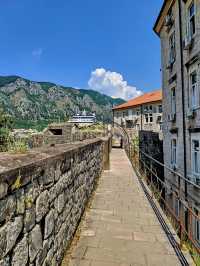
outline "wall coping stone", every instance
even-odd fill
[[[0,154],[0,183],[7,182],[5,183],[12,184],[13,181],[15,181],[17,176],[21,175],[22,177],[27,176],[37,170],[41,166],[47,163],[52,161],[61,159],[68,154],[70,159],[71,155],[84,148],[91,145],[101,143],[104,141],[102,138],[96,138],[82,141],[75,142],[70,144],[58,144],[54,146],[44,146],[41,148],[32,149],[29,151],[23,154],[1,153]]]

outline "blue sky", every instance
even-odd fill
[[[1,14],[0,19],[0,30],[1,34],[0,49],[0,75],[19,75],[37,81],[49,81],[79,88],[93,88],[113,96],[128,98],[139,95],[141,90],[147,91],[159,88],[161,83],[160,62],[160,45],[158,37],[154,33],[152,28],[163,1],[159,0],[152,1],[146,0],[135,1],[131,0],[103,0],[99,1],[93,0],[7,0],[0,3]]]

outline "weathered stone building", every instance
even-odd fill
[[[135,98],[121,105],[117,106],[113,108],[113,121],[118,124],[126,128],[130,133],[130,135],[138,135],[139,130],[146,130],[161,133],[162,129],[162,90],[158,90],[152,92],[146,93],[143,95]]]
[[[153,30],[159,35],[161,41],[162,63],[163,112],[163,124],[164,146],[164,161],[167,166],[182,174],[188,179],[195,184],[200,184],[200,66],[200,0],[174,0],[165,0]],[[165,169],[165,178],[171,187],[176,188],[177,193],[181,192],[181,198],[185,198],[185,203],[189,205],[198,216],[200,212],[200,190],[193,185],[180,179],[169,171]],[[168,200],[177,215],[181,214],[184,218],[185,224],[188,224],[188,214],[186,209],[179,210],[180,204],[179,200],[172,200],[169,190],[166,194]],[[195,239],[200,242],[200,224],[197,219],[194,224]]]

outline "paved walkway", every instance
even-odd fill
[[[150,266],[155,265],[162,266],[175,266],[180,264],[173,249],[170,244],[141,188],[133,170],[123,150],[117,149],[113,149],[111,156],[111,171],[105,171],[100,180],[89,210],[87,211],[81,227],[80,239],[74,247],[72,251],[70,262],[63,261],[63,265],[78,266],[131,266],[135,265],[139,266],[145,265]]]

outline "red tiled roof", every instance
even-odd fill
[[[114,107],[113,110],[123,109],[127,109],[132,107],[141,105],[142,104],[149,103],[153,102],[162,101],[162,90],[157,90],[152,92],[146,93],[140,96],[130,100],[129,101],[125,103]]]

